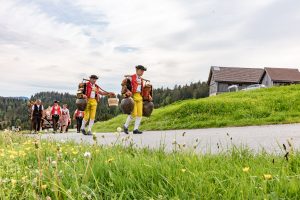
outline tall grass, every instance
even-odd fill
[[[187,152],[177,151],[166,153],[162,150],[136,149],[131,146],[127,147],[115,146],[107,147],[103,146],[78,144],[66,142],[42,141],[38,139],[28,138],[1,132],[0,137],[0,199],[115,199],[300,199],[300,153],[293,151],[292,144],[286,145],[287,150],[278,155],[267,154],[263,152],[255,154],[246,148],[240,148],[234,147],[219,154],[197,154],[191,151]]]
[[[228,93],[217,96],[194,100],[187,100],[175,103],[171,105],[155,110],[152,116],[148,119],[144,118],[141,129],[146,130],[159,130],[182,129],[188,129],[214,127],[238,126],[270,124],[287,123],[293,123],[300,122],[300,85],[294,85],[292,86],[277,87],[248,91],[243,91],[235,93]],[[121,115],[108,121],[96,123],[94,131],[103,132],[116,130],[116,127],[120,127],[124,124],[126,116]]]

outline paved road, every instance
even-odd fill
[[[277,153],[281,152],[280,147],[284,144],[288,145],[287,140],[290,139],[296,149],[300,149],[300,124],[289,124],[287,125],[253,126],[247,127],[213,128],[206,129],[184,130],[162,131],[148,131],[141,135],[127,135],[123,133],[119,134],[111,133],[96,133],[98,144],[109,145],[115,144],[130,145],[130,143],[137,147],[161,148],[163,145],[166,151],[170,151],[174,149],[181,149],[192,150],[196,147],[196,151],[204,153],[209,152],[215,153],[226,150],[229,147],[233,145],[240,146],[247,146],[256,152],[257,152],[263,149],[268,152]],[[86,136],[76,133],[69,133],[65,134],[43,134],[41,138],[62,141],[71,140],[77,142],[90,143],[94,143],[92,136]]]

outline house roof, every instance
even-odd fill
[[[264,73],[264,69],[258,68],[249,68],[229,67],[220,67],[212,66],[210,72],[210,73],[208,81],[209,84],[213,76],[214,81],[219,82],[224,82],[243,83],[259,83]]]
[[[266,73],[269,75],[272,81],[285,82],[300,82],[300,73],[298,69],[286,68],[265,68]]]

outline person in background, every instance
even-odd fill
[[[81,110],[76,109],[73,116],[73,119],[76,120],[77,128],[77,133],[80,133],[80,129],[82,125],[82,123],[84,116],[84,111],[79,111]]]
[[[42,118],[44,117],[44,109],[42,103],[40,99],[38,99],[32,107],[31,118],[33,126],[32,129],[34,132],[35,133],[39,132],[41,127]]]
[[[51,113],[51,117],[53,124],[53,133],[57,133],[56,132],[58,128],[58,123],[61,116],[61,107],[57,104],[59,103],[58,101],[54,101],[54,103],[52,107]]]
[[[71,125],[71,117],[68,121],[68,124],[66,128],[66,134],[68,132],[69,128]]]
[[[61,121],[60,119],[61,123],[62,133],[65,133],[67,128],[69,124],[70,118],[69,109],[67,108],[67,104],[64,104],[62,109],[61,112]]]

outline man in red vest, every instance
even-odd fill
[[[77,133],[80,133],[80,129],[82,125],[82,123],[84,116],[84,111],[79,111],[81,110],[76,109],[73,116],[73,119],[76,120],[77,126]]]
[[[106,92],[101,90],[101,89],[96,83],[97,79],[98,81],[98,76],[94,75],[91,75],[89,81],[85,83],[85,85],[83,93],[84,94],[83,97],[87,99],[87,106],[84,112],[84,118],[82,122],[81,130],[84,135],[92,135],[91,131],[93,126],[96,114],[97,105],[100,99],[100,95],[113,96],[115,96],[115,94],[111,92]],[[89,121],[89,124],[88,131],[86,134],[85,126],[88,121]]]
[[[125,92],[125,96],[128,97],[133,97],[134,103],[134,109],[131,115],[128,116],[126,121],[124,125],[124,132],[129,135],[128,128],[130,123],[133,118],[136,118],[135,121],[134,129],[133,134],[142,134],[142,133],[139,129],[143,114],[143,101],[142,92],[143,94],[144,81],[142,77],[145,71],[148,69],[141,65],[137,65],[139,66],[136,66],[136,74],[135,74],[127,78],[130,80],[131,84],[128,88],[127,86],[127,91]]]
[[[53,125],[53,133],[57,133],[56,132],[58,128],[58,123],[62,113],[61,112],[61,107],[57,104],[59,103],[58,101],[54,101],[54,103],[52,107],[51,113]]]

